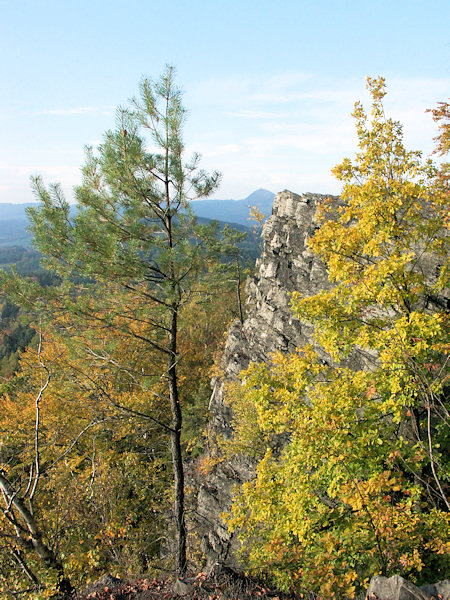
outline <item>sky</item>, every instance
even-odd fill
[[[357,99],[370,108],[365,77],[381,75],[387,80],[386,114],[403,122],[406,145],[430,155],[437,130],[427,110],[450,95],[450,3],[446,0],[177,0],[167,2],[150,0],[0,0],[0,202],[33,202],[29,178],[39,173],[46,183],[60,182],[68,200],[73,201],[73,186],[80,184],[85,145],[99,145],[106,130],[114,127],[116,106],[125,106],[145,75],[156,80],[167,64],[175,65],[177,82],[184,92],[184,103],[189,113],[184,134],[187,153],[200,152],[204,169],[222,171],[222,185],[214,197],[242,199],[259,187],[278,192],[286,188],[296,192],[340,193],[340,185],[330,173],[332,167],[357,151],[352,110]]]

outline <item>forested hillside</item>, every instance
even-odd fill
[[[201,222],[205,223],[214,220],[224,223],[228,223],[238,230],[247,231],[252,228],[252,220],[250,216],[250,209],[256,207],[262,214],[269,215],[272,207],[274,194],[267,190],[261,189],[255,191],[246,198],[241,200],[222,200],[218,199],[202,200],[192,203],[191,209]],[[30,248],[32,244],[32,236],[28,230],[29,224],[26,210],[34,205],[32,203],[22,204],[0,203],[0,250],[6,249],[12,246]],[[72,206],[71,213],[72,217],[76,212],[76,207]]]
[[[5,378],[9,377],[18,369],[19,355],[31,341],[34,335],[34,330],[29,327],[28,321],[22,310],[7,297],[3,295],[0,300],[0,377]],[[18,273],[24,276],[37,278],[42,285],[50,285],[58,279],[40,266],[41,255],[37,250],[20,246],[6,246],[0,249],[0,267],[7,270],[13,263]]]
[[[4,249],[1,277],[4,348],[10,348],[0,388],[0,593],[6,598],[69,598],[82,586],[109,573],[125,578],[134,574],[171,579],[194,599],[196,591],[183,582],[202,571],[205,561],[196,521],[198,482],[220,468],[237,481],[232,460],[250,460],[255,474],[238,489],[224,525],[220,516],[207,527],[238,532],[242,550],[232,564],[287,592],[322,598],[354,598],[366,588],[371,575],[401,573],[419,584],[443,579],[449,566],[448,325],[445,301],[448,284],[448,163],[435,164],[404,148],[401,125],[383,115],[384,80],[368,80],[373,103],[371,119],[359,103],[354,112],[359,145],[355,160],[345,159],[334,171],[344,188],[340,199],[322,203],[301,260],[322,262],[331,283],[317,293],[292,294],[290,326],[312,333],[310,342],[288,353],[271,355],[263,364],[254,363],[225,389],[222,419],[228,437],[212,439],[207,432],[211,377],[224,378],[220,357],[231,321],[245,335],[244,285],[257,244],[249,231],[195,218],[190,202],[214,194],[222,175],[201,170],[198,155],[186,157],[182,136],[186,112],[170,66],[157,81],[145,79],[128,107],[118,109],[115,128],[106,132],[99,147],[87,149],[75,212],[57,185],[46,185],[39,176],[32,181],[39,202],[28,210],[36,251]],[[443,102],[433,113],[442,130],[436,149],[443,156],[449,151],[449,105]],[[286,269],[293,274],[296,248],[290,248]],[[119,598],[103,586],[96,597]],[[276,294],[267,310],[277,320]],[[262,597],[268,590],[255,583],[252,593]],[[280,253],[283,245],[276,235],[272,251]],[[226,593],[225,585],[214,587],[214,598]],[[240,364],[237,346],[232,365]],[[289,222],[282,223],[289,238]]]
[[[33,333],[27,323],[27,317],[22,309],[10,301],[6,296],[1,299],[0,328],[0,335],[2,335],[0,346],[0,376],[5,377],[12,375],[18,366],[19,353],[24,350],[33,337]],[[233,249],[230,254],[224,249],[219,261],[223,263],[223,269],[227,269],[227,265],[232,261],[235,262],[237,257],[242,268],[243,276],[252,270],[255,260],[259,254],[261,242],[260,235],[261,223],[253,219],[254,224],[252,228],[234,223],[217,222],[217,232],[220,240],[225,244],[232,231],[236,241]],[[42,254],[33,247],[15,246],[9,246],[0,247],[0,268],[8,269],[13,265],[19,274],[37,278],[42,285],[54,285],[59,278],[41,266]],[[210,219],[198,217],[197,222],[201,224],[212,224]],[[6,221],[2,221],[0,213],[0,229]],[[239,307],[236,307],[236,317],[239,313]]]

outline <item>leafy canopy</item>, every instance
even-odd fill
[[[255,480],[245,484],[236,499],[228,522],[232,529],[239,528],[248,565],[274,577],[281,584],[334,597],[353,597],[376,572],[405,575],[419,582],[441,580],[448,568],[449,536],[448,405],[445,400],[448,341],[445,291],[448,285],[448,244],[447,227],[448,187],[441,168],[404,147],[401,124],[384,116],[385,81],[381,78],[368,80],[372,101],[371,120],[359,102],[354,111],[359,144],[355,160],[345,159],[333,172],[343,184],[342,204],[323,203],[319,211],[320,228],[309,242],[310,249],[324,260],[334,287],[307,298],[296,292],[292,299],[292,312],[314,327],[314,342],[289,356],[275,355],[270,365],[252,365],[243,376],[242,389],[234,390],[232,403],[236,410],[236,444],[249,445],[245,424],[252,424],[254,442],[263,448]],[[273,438],[287,440],[281,452],[273,452]]]

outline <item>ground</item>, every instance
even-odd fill
[[[204,572],[187,579],[187,585],[180,586],[185,595],[174,592],[174,582],[167,580],[148,579],[143,577],[124,581],[107,576],[76,595],[76,600],[178,600],[182,598],[186,600],[249,600],[253,599],[264,600],[299,600],[303,596],[285,594],[262,585],[250,578],[230,572],[223,572],[218,575],[208,577]]]

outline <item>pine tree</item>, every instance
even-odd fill
[[[150,415],[155,402],[170,406],[171,419],[159,423],[170,436],[174,479],[174,519],[176,535],[176,575],[181,578],[186,572],[186,534],[184,500],[184,476],[181,437],[183,421],[180,399],[178,371],[181,358],[178,351],[181,313],[184,304],[199,292],[198,281],[204,267],[209,233],[205,233],[205,227],[197,226],[189,208],[189,200],[206,197],[218,186],[220,176],[216,171],[210,176],[199,168],[199,154],[185,163],[182,133],[186,115],[180,90],[175,85],[173,67],[168,67],[158,81],[142,80],[138,97],[133,99],[129,107],[118,109],[116,128],[105,133],[103,142],[97,149],[87,148],[82,185],[76,188],[77,214],[72,218],[71,210],[58,185],[45,186],[39,176],[33,179],[34,190],[40,205],[29,210],[35,244],[45,257],[47,267],[62,277],[60,287],[44,290],[35,283],[25,283],[15,275],[3,275],[5,287],[18,299],[27,300],[43,312],[47,303],[70,315],[66,328],[70,343],[70,328],[84,328],[86,349],[94,360],[103,361],[105,365],[113,360],[113,347],[102,343],[102,328],[114,329],[118,335],[143,342],[150,358],[145,374],[134,373],[131,365],[122,365],[134,380],[145,375]]]

